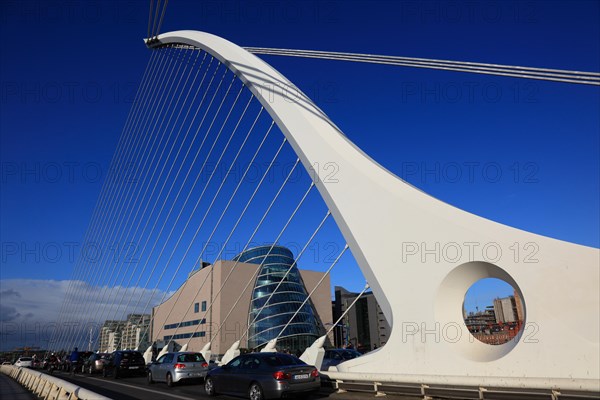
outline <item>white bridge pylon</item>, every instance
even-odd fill
[[[392,328],[392,333],[384,348],[341,364],[332,377],[343,379],[487,386],[598,390],[600,379],[600,291],[600,250],[541,236],[496,223],[448,205],[414,188],[376,163],[346,138],[340,130],[313,102],[282,75],[259,58],[223,38],[197,31],[178,31],[159,35],[157,44],[186,44],[205,50],[230,68],[256,96],[282,131],[307,170],[314,170],[317,188],[331,212]],[[478,280],[491,277],[501,279],[512,285],[522,298],[525,311],[525,325],[520,334],[508,343],[494,346],[482,343],[472,337],[463,322],[463,304],[466,291]],[[335,180],[328,178],[332,167],[336,169]]]

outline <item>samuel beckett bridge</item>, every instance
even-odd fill
[[[301,359],[318,367],[341,389],[458,398],[597,398],[600,379],[600,288],[600,251],[505,226],[452,207],[409,185],[376,163],[345,137],[333,121],[296,86],[255,54],[318,58],[497,75],[600,86],[600,74],[537,68],[359,54],[241,47],[215,35],[196,31],[180,31],[158,34],[164,13],[158,6],[150,14],[147,44],[151,55],[110,167],[116,173],[104,183],[84,241],[106,247],[111,243],[134,243],[132,255],[96,261],[79,258],[50,347],[54,351],[86,348],[102,352],[136,348],[149,361],[170,350],[200,351],[206,359],[223,365],[244,351],[297,351]],[[326,370],[322,368],[325,347],[331,344],[332,332],[344,316],[334,320],[331,314],[330,275],[337,273],[360,277],[360,269],[392,331],[382,347]],[[511,285],[522,304],[523,328],[504,344],[491,345],[475,339],[464,325],[463,304],[467,289],[484,278],[497,278]],[[417,253],[420,248],[403,246],[417,243],[430,250],[436,243],[449,244],[445,258],[418,256],[403,260],[400,251]],[[536,263],[526,265],[509,250],[516,244],[536,243]],[[316,243],[339,243],[327,257],[313,257]],[[110,328],[128,315],[129,334]],[[322,273],[310,274],[299,269],[306,264],[317,264]],[[327,298],[325,307],[319,301],[319,292]],[[86,316],[72,325],[73,315]]]

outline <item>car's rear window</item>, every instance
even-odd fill
[[[268,365],[273,366],[301,365],[305,365],[305,363],[296,357],[291,355],[283,354],[276,354],[278,355],[273,355],[262,358]]]
[[[139,353],[123,353],[122,357],[125,359],[130,359],[134,361],[138,361],[142,360],[143,362],[143,358],[142,355]]]
[[[32,358],[30,357],[22,357],[21,356],[20,361],[32,361]]]
[[[182,354],[178,355],[177,360],[179,362],[205,362],[205,360],[202,355],[203,354],[197,353],[193,353],[195,354]]]

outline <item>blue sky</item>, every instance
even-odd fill
[[[599,247],[600,91],[597,87],[448,72],[327,61],[263,57],[313,99],[357,145],[386,168],[443,201],[492,220],[551,237],[595,247]],[[2,183],[1,203],[2,279],[67,280],[72,276],[74,262],[138,84],[150,56],[141,39],[146,35],[148,2],[63,2],[7,1],[2,3],[0,30],[4,40],[1,53],[1,133]],[[600,4],[591,1],[507,2],[281,1],[173,1],[169,5],[162,30],[197,29],[220,35],[240,45],[358,52],[590,71],[600,71]],[[364,285],[360,279],[340,282],[357,292]],[[454,179],[457,166],[463,177]]]

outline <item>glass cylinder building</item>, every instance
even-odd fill
[[[321,329],[312,303],[309,299],[281,334],[281,332],[306,299],[308,294],[291,251],[283,246],[275,246],[267,245],[249,249],[234,257],[233,261],[248,263],[259,264],[260,268],[255,281],[250,304],[249,319],[248,347],[252,349],[262,348],[268,341],[279,336],[276,347],[281,350],[302,351],[313,343],[320,335]],[[290,272],[286,275],[291,266]]]

